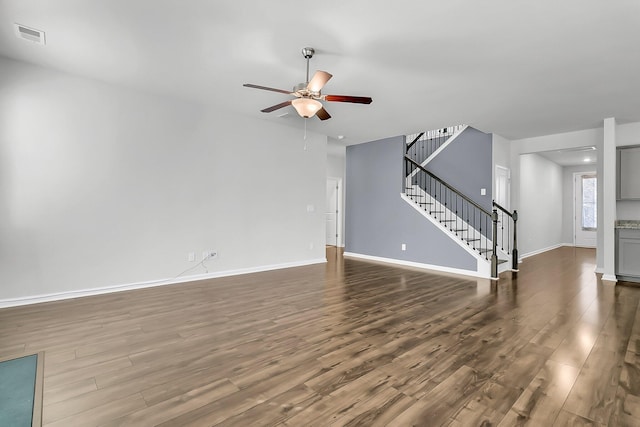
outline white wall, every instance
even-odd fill
[[[169,279],[197,264],[187,261],[187,253],[193,251],[201,259],[203,249],[218,250],[219,259],[207,263],[209,272],[238,270],[324,260],[324,216],[326,164],[326,137],[310,133],[305,152],[301,131],[244,116],[232,116],[193,104],[132,91],[0,58],[0,236],[0,303],[4,300]],[[203,274],[205,269],[198,268],[186,274]],[[307,213],[309,204],[316,210]]]
[[[504,167],[511,168],[511,141],[501,136],[496,134],[492,134],[492,151],[493,161],[494,165],[499,165]]]
[[[521,154],[563,149],[578,148],[588,146],[596,146],[599,154],[596,172],[601,179],[598,180],[598,194],[602,194],[603,186],[603,178],[602,160],[600,154],[603,148],[604,133],[602,128],[593,129],[549,135],[539,137],[522,139],[513,141],[511,153],[512,165],[512,188],[520,188],[519,184],[520,180],[520,165],[519,158]],[[603,203],[598,203],[597,262],[599,270],[603,265],[603,238],[604,234],[603,219]],[[512,204],[516,209],[520,209],[520,193],[512,190]],[[523,228],[519,226],[519,232],[526,232]]]
[[[562,243],[569,245],[573,245],[575,232],[574,231],[574,215],[575,211],[574,206],[575,201],[574,194],[574,173],[596,171],[596,165],[591,165],[568,166],[562,167],[563,175],[563,186],[562,231]]]
[[[562,244],[562,167],[537,154],[525,154],[520,156],[520,185],[519,236],[519,251],[524,256]]]

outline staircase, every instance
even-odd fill
[[[479,273],[497,279],[500,272],[510,270],[517,271],[518,263],[517,238],[517,211],[510,212],[493,201],[491,210],[480,205],[429,171],[424,167],[459,136],[468,126],[461,125],[442,129],[414,134],[407,145],[405,157],[405,187],[403,198],[415,207],[428,219],[461,245],[479,261]]]

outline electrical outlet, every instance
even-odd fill
[[[188,261],[191,262],[195,262],[195,252],[189,252],[187,255]]]
[[[402,251],[406,251],[406,244],[404,243],[401,244],[401,249]]]
[[[206,260],[212,259],[216,259],[218,256],[218,255],[217,251],[213,250],[209,250],[207,251],[203,251],[202,256],[203,261]]]

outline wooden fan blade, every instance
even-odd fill
[[[314,75],[310,81],[307,86],[307,90],[311,92],[320,92],[323,87],[332,76],[330,73],[323,71],[316,71]]]
[[[369,104],[372,102],[372,98],[368,97],[351,96],[339,95],[325,95],[323,98],[324,100],[332,102],[345,102],[354,103]]]
[[[268,113],[285,107],[291,105],[291,100],[290,100],[272,106],[261,110],[261,112]]]
[[[321,108],[321,109],[317,111],[316,116],[321,120],[326,120],[331,118],[330,114],[323,108]]]
[[[264,90],[272,91],[287,94],[291,94],[292,92],[290,91],[274,88],[257,85],[251,84],[243,84],[244,87],[254,88]]]

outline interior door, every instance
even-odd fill
[[[510,169],[502,166],[496,165],[495,170],[495,190],[494,199],[496,203],[508,210],[510,210]]]
[[[334,178],[327,178],[326,207],[326,245],[337,246],[338,244],[338,197],[339,181]]]
[[[597,178],[595,172],[584,172],[574,174],[574,184],[575,206],[574,224],[575,236],[574,242],[575,246],[584,247],[596,247],[597,241]]]

